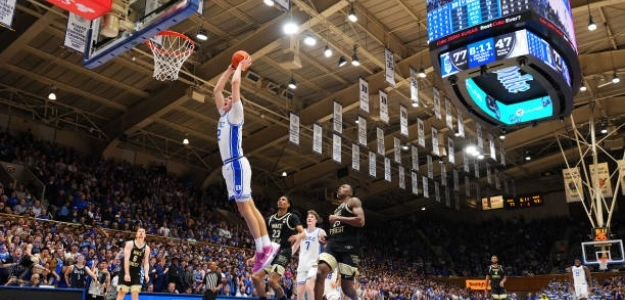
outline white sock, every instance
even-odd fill
[[[257,238],[253,241],[255,241],[255,244],[256,252],[263,252],[263,242],[262,238]]]
[[[268,236],[269,235],[265,235],[261,237],[263,245],[266,246],[271,245],[271,241]]]

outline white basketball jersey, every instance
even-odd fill
[[[321,252],[321,245],[318,238],[320,230],[319,228],[315,228],[311,233],[307,229],[305,230],[306,238],[300,242],[299,263],[299,270],[308,270],[311,266],[316,265],[316,262]]]
[[[574,285],[578,285],[587,284],[585,271],[584,270],[583,266],[578,266],[580,267],[574,266],[572,268],[573,277],[574,281]]]
[[[329,272],[327,276],[325,282],[324,293],[324,297],[325,295],[327,299],[330,299],[332,294],[333,295],[338,294],[340,298],[340,284],[336,281],[338,281],[338,270],[333,271],[335,272]],[[336,287],[331,286],[336,284]]]
[[[231,110],[220,117],[217,130],[217,139],[222,160],[226,164],[232,159],[243,157],[242,142],[243,112],[242,102],[238,101],[233,104]]]

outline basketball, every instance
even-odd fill
[[[231,64],[233,68],[237,68],[239,64],[241,61],[250,57],[249,53],[243,50],[239,50],[234,53],[231,60]],[[242,70],[244,71],[248,68],[246,68]]]

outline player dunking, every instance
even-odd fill
[[[244,121],[244,113],[240,91],[242,69],[246,69],[252,64],[251,57],[240,62],[236,68],[230,67],[222,74],[214,88],[215,103],[221,116],[218,122],[217,139],[223,164],[222,172],[227,186],[229,200],[235,200],[239,211],[243,216],[254,239],[256,248],[255,261],[252,271],[255,273],[269,265],[280,249],[279,245],[271,242],[268,235],[264,218],[256,207],[251,195],[251,169],[248,159],[243,155],[242,146],[242,129]],[[232,76],[231,82],[232,88],[232,95],[224,98],[223,91],[230,76]]]
[[[362,228],[365,224],[365,216],[361,201],[357,198],[353,196],[353,190],[351,186],[347,184],[343,184],[338,189],[337,196],[341,202],[334,214],[329,216],[331,227],[329,231],[329,241],[323,253],[319,255],[318,266],[318,272],[315,281],[315,285],[314,296],[315,300],[321,300],[324,295],[324,290],[326,277],[330,271],[341,273],[341,287],[344,294],[352,300],[358,300],[357,293],[354,287],[354,278],[358,272],[357,268],[360,260],[359,255],[361,250],[360,239]]]
[[[320,218],[317,212],[313,210],[309,210],[307,213],[305,234],[305,238],[296,244],[294,248],[293,253],[299,248],[299,255],[297,275],[297,300],[313,299],[314,285],[317,272],[317,260],[326,242],[326,232],[321,228],[317,227]]]
[[[142,277],[144,277],[147,284],[149,281],[149,276],[142,276],[142,271],[141,267],[143,266],[143,274],[147,274],[149,267],[149,259],[150,249],[145,240],[146,233],[144,228],[139,228],[136,233],[135,239],[133,240],[127,241],[123,250],[123,260],[119,279],[117,300],[123,300],[126,293],[130,290],[132,300],[137,300],[142,287]]]
[[[268,228],[271,232],[272,242],[279,243],[282,249],[269,266],[252,275],[252,281],[257,294],[260,300],[267,300],[264,279],[269,274],[268,283],[275,293],[275,297],[281,300],[285,300],[286,296],[280,282],[287,266],[291,262],[292,251],[290,245],[304,238],[304,230],[298,217],[288,211],[291,205],[290,200],[285,196],[281,196],[277,202],[278,209],[277,213],[271,216],[268,221]]]
[[[505,282],[507,278],[505,274],[504,267],[498,263],[498,258],[495,254],[491,258],[491,264],[488,268],[486,273],[485,284],[487,287],[490,283],[491,289],[491,293],[492,299],[507,299],[507,293],[505,287]],[[488,291],[486,288],[485,293],[486,298]]]
[[[576,258],[574,262],[574,266],[571,267],[572,279],[575,292],[575,299],[580,300],[588,298],[589,293],[592,289],[592,281],[591,274],[588,267],[582,265],[580,259]]]

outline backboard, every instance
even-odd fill
[[[610,264],[619,263],[624,263],[625,261],[623,244],[622,240],[604,240],[598,241],[582,242],[582,246],[583,260],[584,264],[597,265],[604,263]]]
[[[120,55],[148,39],[186,19],[198,11],[202,1],[198,0],[114,0],[111,11],[92,22],[88,33],[83,63],[86,68],[91,69],[95,68]]]

